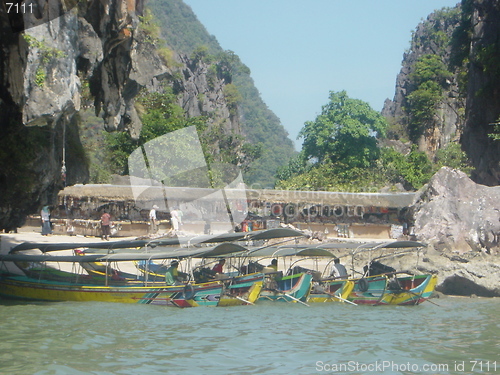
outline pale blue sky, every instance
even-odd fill
[[[368,102],[374,110],[380,111],[386,98],[393,99],[396,77],[401,67],[402,55],[410,46],[411,33],[421,20],[437,9],[455,6],[460,0],[228,0],[183,0],[189,5],[208,32],[216,37],[222,48],[234,51],[251,71],[251,75],[265,103],[277,115],[299,150],[301,143],[296,138],[305,121],[314,120],[323,105],[327,104],[329,92],[345,90],[350,97]]]

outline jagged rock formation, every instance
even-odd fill
[[[188,58],[187,54],[179,54],[175,57],[182,65],[182,77],[173,82],[174,93],[178,94],[178,104],[184,111],[186,117],[209,116],[209,123],[222,122],[223,124],[222,128],[229,132],[233,132],[237,134],[241,134],[239,119],[230,110],[224,94],[224,86],[231,82],[226,82],[224,78],[215,79],[209,83],[207,78],[210,65],[201,61],[194,61]]]
[[[393,100],[386,99],[382,112],[382,115],[394,122],[400,123],[406,130],[413,142],[419,146],[419,150],[424,151],[432,159],[438,149],[443,148],[450,142],[459,139],[464,121],[463,114],[464,100],[460,96],[459,92],[457,74],[451,74],[444,84],[442,96],[437,105],[433,116],[424,127],[423,131],[416,135],[411,134],[408,109],[409,105],[408,96],[418,88],[411,74],[415,72],[415,63],[422,57],[426,55],[437,55],[445,66],[449,65],[451,50],[451,46],[447,44],[459,22],[459,17],[443,17],[442,12],[436,12],[428,16],[426,21],[419,24],[413,34],[409,51],[403,55],[402,68],[396,79],[395,95]],[[437,35],[441,37],[433,37]]]
[[[468,58],[470,62],[468,71],[467,98],[465,127],[461,141],[463,148],[467,153],[473,165],[476,169],[471,176],[477,182],[489,185],[500,185],[500,141],[494,141],[488,135],[492,130],[492,123],[499,121],[500,117],[500,0],[492,0],[490,1],[471,1],[467,10],[470,17],[471,36],[469,45],[470,49]]]
[[[34,16],[16,21],[17,29],[12,30],[4,7],[0,7],[2,26],[0,33],[0,115],[2,119],[2,137],[0,141],[0,229],[8,229],[20,226],[27,214],[37,212],[42,205],[55,202],[56,193],[65,185],[86,182],[88,178],[88,168],[78,132],[78,113],[82,102],[93,102],[96,114],[100,114],[108,131],[128,130],[134,138],[139,136],[141,123],[134,105],[134,98],[143,87],[151,91],[161,90],[160,81],[165,80],[174,85],[179,98],[179,103],[186,111],[188,116],[211,112],[211,122],[223,123],[224,128],[239,132],[238,117],[230,114],[223,93],[224,81],[216,76],[210,89],[205,77],[207,67],[200,63],[194,63],[185,56],[173,55],[174,67],[169,67],[159,55],[147,32],[138,27],[143,8],[143,0],[111,0],[80,2],[76,8],[63,13],[59,7],[60,1],[50,0],[50,9],[60,11],[61,17],[49,17],[51,22],[41,22]]]
[[[423,272],[432,272],[439,274],[439,284],[437,289],[447,294],[493,296],[500,296],[500,211],[498,204],[500,197],[500,186],[492,187],[476,184],[462,172],[443,167],[432,178],[416,195],[413,203],[407,213],[407,218],[413,228],[415,238],[429,245],[424,256],[420,261],[417,270]],[[406,269],[416,263],[414,259],[398,265],[402,269]]]
[[[413,142],[432,159],[438,149],[445,147],[450,142],[458,140],[475,168],[471,176],[474,181],[488,185],[500,185],[500,143],[487,135],[493,132],[492,124],[498,122],[500,117],[500,1],[463,0],[459,8],[435,12],[417,27],[412,39],[410,51],[404,55],[401,71],[397,78],[394,100],[386,100],[382,114],[405,130]],[[431,118],[416,121],[416,114],[410,110],[410,96],[418,90],[412,79],[417,60],[426,55],[437,56],[449,74],[441,85],[442,92],[439,100],[432,107],[434,111]]]

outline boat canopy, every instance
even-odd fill
[[[45,243],[25,242],[16,246],[10,250],[11,254],[19,251],[37,249],[45,253],[46,252],[75,249],[82,248],[105,249],[109,250],[113,249],[136,248],[143,247],[151,241],[143,240],[130,240],[128,241],[98,242],[94,243],[77,242],[61,243]],[[177,240],[174,244],[172,245],[178,244]]]
[[[247,232],[226,233],[222,234],[187,237],[163,238],[148,240],[130,240],[106,242],[99,242],[89,243],[81,242],[59,243],[45,243],[25,242],[18,245],[11,249],[10,253],[14,253],[24,250],[38,249],[43,252],[66,250],[81,248],[104,249],[108,250],[117,249],[127,249],[147,247],[153,248],[163,246],[170,246],[182,244],[192,244],[228,242],[243,240],[264,240],[277,238],[294,237],[301,237],[305,235],[302,232],[287,228],[274,228],[269,229]]]
[[[241,255],[248,257],[275,257],[298,256],[325,257],[335,258],[335,256],[333,253],[325,249],[320,248],[316,247],[267,247],[265,248],[251,249],[246,253]]]
[[[422,243],[415,241],[393,241],[389,242],[370,242],[358,243],[354,242],[338,243],[324,243],[317,246],[326,249],[332,249],[361,250],[370,250],[386,248],[386,249],[401,248],[405,248],[426,247],[426,245]]]
[[[38,254],[20,254],[20,253],[1,255],[0,261],[8,261],[43,262],[47,261],[54,262],[97,262],[95,261],[105,262],[164,259],[180,259],[194,257],[216,257],[246,251],[248,250],[240,245],[229,243],[223,243],[213,247],[191,248],[179,248],[159,251],[141,252],[129,252],[119,253],[80,255],[61,255]]]
[[[247,252],[247,248],[244,247],[237,244],[229,243],[223,243],[219,245],[211,248],[207,247],[203,248],[195,255],[192,257],[199,258],[206,258],[219,257],[237,254]]]
[[[102,257],[102,255],[97,254],[78,256],[74,255],[62,256],[55,256],[47,254],[7,254],[3,255],[0,255],[0,262],[44,262],[48,261],[53,262],[92,262],[99,261]]]

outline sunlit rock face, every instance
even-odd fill
[[[3,135],[0,140],[0,229],[11,229],[21,226],[27,214],[37,213],[42,205],[55,203],[57,192],[65,185],[88,182],[88,168],[78,129],[79,110],[92,108],[103,120],[103,128],[109,131],[125,130],[138,139],[142,125],[134,104],[134,99],[142,88],[151,92],[160,91],[166,83],[178,97],[178,103],[187,117],[206,115],[208,128],[215,123],[230,134],[241,134],[237,109],[230,110],[224,95],[224,88],[229,82],[218,76],[207,82],[207,72],[209,65],[172,51],[171,61],[173,66],[169,66],[158,52],[156,43],[140,25],[140,17],[143,13],[143,0],[108,0],[76,2],[69,0],[39,0],[44,7],[43,18],[37,11],[22,18],[11,19],[0,6],[0,18],[2,25],[0,32],[0,120]]]
[[[432,243],[434,247],[440,250],[445,249],[452,249],[460,253],[464,253],[472,251],[489,253],[498,251],[499,245],[500,223],[500,212],[497,203],[500,199],[500,186],[493,187],[477,184],[461,171],[443,167],[431,179],[417,194],[414,203],[410,208],[412,224],[416,238],[427,243]]]
[[[10,19],[4,8],[0,8],[0,18],[2,25],[0,32],[0,114],[3,136],[1,140],[0,199],[0,229],[10,229],[19,226],[23,221],[26,214],[36,212],[41,205],[54,202],[58,190],[66,183],[86,182],[88,174],[78,133],[75,115],[80,109],[83,82],[89,82],[88,88],[95,99],[96,112],[101,112],[107,128],[111,130],[140,127],[140,122],[131,102],[144,82],[144,74],[151,78],[165,70],[159,65],[153,73],[149,70],[142,73],[135,68],[145,52],[136,52],[140,34],[136,28],[142,9],[142,0],[115,0],[82,2],[77,6],[62,8],[63,2],[53,0],[39,3],[44,7],[15,20]],[[129,78],[133,70],[135,78]]]
[[[451,142],[459,142],[475,169],[470,176],[475,182],[491,186],[500,185],[500,141],[495,141],[489,136],[493,131],[492,125],[500,120],[500,72],[499,68],[500,54],[500,0],[485,1],[479,0],[470,0],[457,6],[461,13],[454,12],[454,17],[440,17],[440,11],[433,13],[415,29],[410,48],[403,56],[402,67],[397,77],[394,98],[385,102],[382,114],[408,130],[408,118],[409,96],[417,89],[412,82],[412,75],[415,71],[415,62],[424,55],[437,56],[450,74],[442,85],[442,95],[436,104],[432,119],[421,125],[423,129],[412,141],[432,159],[437,150],[444,148]],[[441,45],[437,43],[441,38],[451,41]],[[459,69],[455,64],[462,65]]]

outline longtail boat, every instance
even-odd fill
[[[144,286],[99,286],[84,284],[69,284],[45,280],[38,280],[23,276],[9,276],[1,275],[0,280],[0,296],[4,298],[40,301],[89,301],[112,302],[168,305],[182,307],[201,305],[200,300],[207,300],[206,295],[220,295],[223,285],[219,283],[195,284],[191,285],[192,289],[186,290],[185,285],[156,287]]]
[[[307,273],[301,273],[274,278],[270,278],[272,274],[268,274],[268,278],[259,298],[259,300],[281,301],[290,302],[299,302],[299,303],[309,295],[311,288],[312,275]]]
[[[312,284],[312,274],[308,272],[290,272],[285,275],[281,272],[269,267],[265,267],[256,261],[250,261],[246,267],[249,270],[255,270],[263,273],[265,277],[262,289],[260,293],[259,301],[275,301],[296,302],[304,304],[311,290]],[[286,247],[278,247],[269,246],[249,250],[247,253],[243,253],[244,258],[249,258],[272,259],[296,256],[301,256],[300,251],[294,248]]]
[[[208,283],[196,284],[192,283],[170,286],[145,280],[136,280],[117,285],[113,285],[111,278],[104,277],[104,285],[95,285],[95,282],[89,283],[79,275],[75,275],[71,280],[59,281],[41,278],[42,274],[37,278],[0,272],[0,296],[7,298],[46,301],[98,301],[170,305],[182,307],[208,305],[217,305],[224,286],[222,282],[216,280]],[[49,262],[92,263],[101,262],[105,263],[138,260],[165,259],[185,259],[201,253],[223,254],[232,252],[246,250],[239,245],[225,243],[209,248],[186,249],[182,248],[168,251],[157,251],[146,253],[134,252],[124,253],[72,255],[52,255],[44,253],[39,255],[14,253],[0,256],[0,262],[23,262],[32,263]]]
[[[354,272],[354,258],[364,255],[368,257],[368,264],[362,272],[363,277],[348,279],[355,283],[347,298],[351,302],[358,304],[371,305],[418,305],[431,297],[437,282],[437,276],[430,274],[412,274],[408,272],[398,272],[393,268],[381,264],[379,260],[397,257],[413,253],[418,254],[426,245],[415,241],[392,241],[394,242],[354,244],[330,244],[328,248],[350,248],[353,261],[352,269]]]
[[[218,257],[247,250],[243,246],[222,241],[247,240],[263,240],[282,237],[301,236],[300,232],[282,228],[244,233],[230,233],[222,235],[202,236],[187,238],[171,238],[151,240],[116,241],[105,243],[23,243],[11,249],[10,254],[0,254],[0,296],[7,298],[48,301],[102,301],[169,305],[182,307],[197,306],[227,306],[235,304],[251,304],[259,297],[263,275],[235,278],[230,282],[220,280],[198,283],[190,282],[180,285],[168,286],[162,281],[148,279],[149,272],[145,272],[143,276],[121,273],[114,279],[112,262],[142,261],[147,264],[156,259],[190,259],[194,257]],[[42,267],[35,273],[26,273],[18,274],[9,272],[8,262],[31,265],[47,262],[56,263],[69,263],[83,265],[89,275],[55,269],[51,267]],[[61,250],[74,250],[83,247],[86,251],[77,255],[51,255],[50,253]],[[183,247],[171,248],[176,245],[191,243],[220,244],[212,247]],[[22,251],[38,249],[42,254],[23,254]],[[20,269],[26,271],[33,267],[28,266]]]
[[[309,272],[312,276],[312,287],[310,292],[306,297],[302,299],[304,302],[311,303],[340,302],[353,303],[346,300],[354,285],[354,282],[344,279],[330,277],[328,274],[330,263],[337,258],[331,251],[318,247],[311,247],[305,246],[301,248],[295,248],[295,256],[303,257],[291,265],[287,274],[301,272]],[[325,266],[322,272],[316,270],[303,268],[297,265],[298,263],[309,259],[332,259]]]

